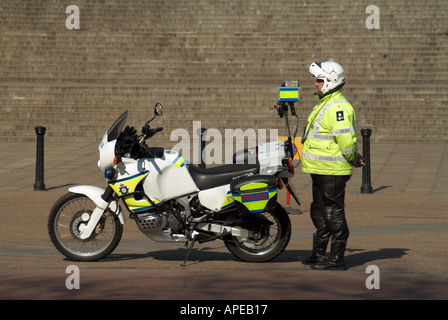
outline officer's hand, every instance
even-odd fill
[[[355,159],[355,160],[352,161],[352,165],[356,168],[365,166],[365,158],[363,158],[358,152]]]

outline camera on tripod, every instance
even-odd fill
[[[301,98],[301,88],[298,82],[299,81],[286,81],[278,88],[279,94],[279,101],[282,102],[298,102]]]
[[[301,88],[298,81],[284,81],[278,89],[279,95],[279,99],[277,104],[275,108],[278,112],[280,117],[283,118],[284,115],[287,115],[288,109],[288,104],[290,108],[292,115],[296,116],[295,108],[293,103],[300,101],[301,97]]]

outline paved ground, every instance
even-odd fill
[[[310,253],[313,229],[309,217],[311,178],[299,172],[293,180],[302,201],[301,207],[291,204],[295,212],[291,216],[293,230],[291,242],[284,253],[274,261],[262,264],[251,264],[237,261],[226,250],[221,242],[206,243],[195,247],[186,268],[179,268],[186,252],[181,244],[154,243],[140,233],[133,221],[127,220],[122,241],[114,253],[103,261],[92,263],[79,263],[67,260],[54,249],[47,236],[46,221],[49,210],[56,199],[67,191],[68,185],[81,184],[105,185],[102,174],[96,166],[98,153],[95,144],[90,143],[70,145],[55,143],[45,143],[45,191],[33,191],[35,176],[35,143],[1,143],[0,173],[3,177],[0,192],[0,299],[113,299],[242,300],[359,299],[448,299],[448,153],[446,144],[422,145],[372,145],[372,194],[360,194],[361,169],[356,171],[347,187],[347,215],[351,232],[347,252],[348,271],[326,272],[312,271],[298,261]],[[80,290],[67,290],[65,283],[67,278],[66,267],[76,265],[80,271]],[[368,290],[366,284],[374,274],[365,271],[371,265],[378,266],[381,288]],[[282,192],[280,202],[285,203],[286,195]]]

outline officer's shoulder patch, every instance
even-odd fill
[[[344,115],[343,111],[337,111],[336,113],[336,117],[337,121],[343,121],[344,119]]]

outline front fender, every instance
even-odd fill
[[[116,213],[121,223],[124,224],[125,222],[124,216],[120,207],[118,204],[118,201],[114,200],[109,204],[102,199],[102,195],[105,191],[105,189],[99,187],[86,185],[76,186],[68,188],[70,192],[78,194],[82,194],[86,196],[94,202],[96,206],[104,210],[109,206],[110,210],[115,213]]]

